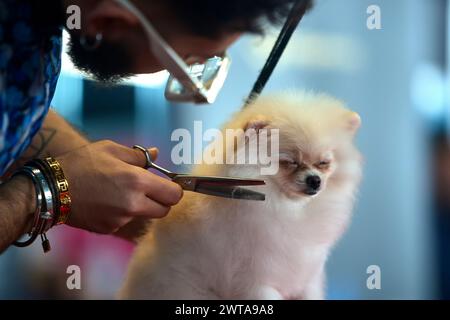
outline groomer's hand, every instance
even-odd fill
[[[177,184],[151,173],[143,168],[146,162],[142,151],[123,146],[110,141],[100,141],[80,148],[57,158],[61,164],[69,184],[69,189],[72,200],[72,209],[68,224],[72,226],[99,233],[108,234],[114,233],[135,219],[160,218],[166,216],[171,207],[179,202],[183,193],[181,187]],[[157,149],[149,149],[153,159],[157,157]]]

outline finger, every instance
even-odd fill
[[[121,160],[127,163],[138,167],[143,168],[147,165],[147,160],[145,154],[142,150],[126,147],[121,145],[117,145],[114,151],[115,156]],[[156,160],[159,152],[158,148],[149,148],[148,151],[150,155],[152,161]]]
[[[140,175],[142,182],[145,189],[145,193],[149,198],[154,200],[163,205],[172,206],[178,203],[181,199],[183,195],[183,191],[181,186],[165,178],[163,178],[152,173],[147,171],[146,171]]]
[[[159,149],[154,147],[147,150],[149,151],[152,161],[155,161],[157,158],[159,154]]]
[[[170,206],[164,205],[145,196],[141,204],[142,208],[141,214],[138,216],[149,218],[162,218],[166,216],[170,210]]]

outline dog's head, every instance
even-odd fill
[[[304,198],[310,198],[317,195],[326,188],[328,183],[333,179],[337,181],[343,178],[351,165],[359,161],[359,154],[353,146],[353,138],[359,127],[361,122],[359,115],[345,108],[341,102],[324,95],[300,94],[290,94],[262,97],[242,113],[241,124],[244,129],[255,129],[256,134],[264,129],[279,129],[279,150],[272,150],[272,157],[274,152],[278,154],[279,168],[276,174],[263,176],[269,188],[273,187],[291,199]]]

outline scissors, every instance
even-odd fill
[[[265,194],[244,188],[239,186],[252,186],[265,185],[264,181],[260,180],[241,178],[220,177],[210,176],[199,176],[175,173],[161,167],[153,162],[147,149],[139,145],[136,145],[132,148],[142,151],[146,158],[146,162],[145,169],[154,169],[169,177],[172,181],[180,185],[183,190],[221,197],[235,199],[265,201]]]

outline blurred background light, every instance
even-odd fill
[[[447,86],[446,88],[447,78],[443,69],[437,65],[427,62],[422,62],[416,66],[413,72],[411,84],[411,95],[414,106],[426,117],[435,122],[445,117],[447,104],[446,106]]]
[[[277,71],[284,71],[290,68],[319,69],[329,71],[356,72],[367,65],[367,55],[362,42],[353,36],[329,32],[317,32],[303,27],[302,32],[294,34],[286,50],[283,55],[283,62]],[[269,34],[260,38],[253,39],[249,46],[249,54],[244,56],[248,64],[257,67],[264,63],[278,36],[277,32],[269,30]]]

